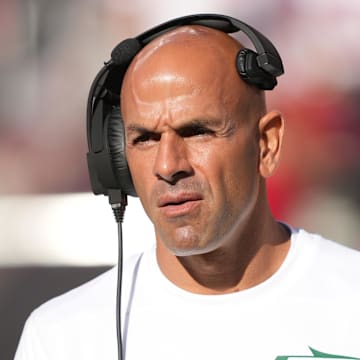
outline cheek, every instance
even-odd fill
[[[213,192],[222,192],[222,196],[227,196],[231,197],[233,192],[237,192],[242,191],[249,187],[254,181],[258,173],[258,151],[255,141],[251,140],[246,143],[243,138],[235,138],[230,143],[228,139],[214,143],[205,144],[197,149],[194,148],[190,149],[189,154],[190,161],[195,170],[195,174],[199,177],[204,177],[212,189]]]
[[[221,185],[221,189],[224,193],[227,203],[236,205],[236,203],[244,205],[244,203],[248,202],[256,190],[259,177],[258,168],[258,152],[255,144],[250,143],[235,147],[223,152],[220,161],[221,169],[219,181]]]
[[[144,197],[149,191],[148,187],[149,187],[152,180],[151,160],[147,158],[145,154],[142,154],[138,152],[130,150],[127,150],[127,160],[129,168],[135,188],[140,199],[142,202]]]

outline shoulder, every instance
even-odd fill
[[[292,236],[297,242],[302,243],[301,246],[306,247],[315,254],[319,256],[319,260],[328,261],[330,260],[333,261],[335,257],[340,265],[349,266],[354,265],[357,269],[360,265],[360,251],[348,247],[332,240],[325,238],[318,234],[308,232],[303,229],[292,229]],[[346,259],[346,262],[342,261]]]
[[[59,296],[53,298],[41,305],[31,313],[31,317],[34,321],[39,318],[44,319],[60,321],[85,317],[89,317],[89,314],[98,313],[109,313],[109,309],[115,309],[118,266],[114,267],[89,281]],[[125,261],[123,265],[123,281],[124,285],[130,281],[128,278],[132,276],[133,269],[136,265],[137,261],[141,255],[135,255]]]
[[[312,283],[316,283],[316,278],[323,289],[327,285],[333,290],[338,292],[343,291],[346,293],[350,292],[356,294],[360,297],[360,251],[350,248],[331,240],[325,238],[320,235],[308,232],[302,229],[293,229],[292,237],[295,241],[294,247],[296,248],[296,254],[301,260],[300,262],[304,271]]]
[[[112,292],[115,286],[116,275],[117,271],[115,266],[109,270],[101,274],[89,281],[59,296],[53,298],[40,306],[36,311],[44,313],[50,312],[54,309],[64,311],[77,308],[81,306],[92,307],[97,306],[107,300],[109,292]]]
[[[116,347],[112,329],[116,329],[116,312],[117,266],[109,270],[84,284],[50,300],[40,306],[33,311],[27,320],[18,347],[16,359],[49,359],[76,359],[83,358],[83,350],[93,358],[102,358],[101,354],[97,355],[96,351],[105,350],[110,354]],[[130,283],[132,274],[140,256],[133,256],[124,263],[123,270],[123,279],[125,284]],[[86,348],[81,344],[77,344],[79,333],[85,340]],[[104,358],[113,358],[112,354]]]

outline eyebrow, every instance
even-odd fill
[[[223,123],[222,119],[218,118],[195,118],[178,125],[174,127],[175,132],[176,131],[181,131],[182,129],[194,127],[208,127],[206,126],[214,127],[218,127],[218,126],[223,124]],[[141,133],[152,132],[156,133],[157,131],[145,127],[145,126],[138,124],[134,123],[127,126],[126,129],[129,133]]]
[[[131,133],[141,133],[148,132],[151,131],[143,126],[136,124],[131,124],[126,127],[126,130]]]

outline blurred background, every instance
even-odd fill
[[[0,287],[0,356],[5,360],[12,358],[25,319],[33,308],[47,299],[83,282],[110,267],[116,262],[117,244],[116,226],[105,197],[95,197],[90,192],[86,161],[85,108],[89,86],[103,62],[109,59],[112,48],[124,38],[135,36],[147,29],[171,18],[193,13],[218,12],[236,17],[254,26],[272,40],[282,56],[286,73],[280,79],[276,90],[268,94],[268,107],[280,110],[286,119],[286,133],[281,164],[276,174],[268,183],[271,205],[277,218],[290,224],[318,232],[343,244],[360,249],[360,161],[360,123],[359,119],[360,103],[360,2],[356,0],[274,0],[267,2],[259,0],[183,0],[179,2],[134,0],[127,2],[120,0],[0,0]],[[124,225],[125,257],[153,243],[151,225],[145,216],[137,199],[130,199]],[[244,35],[236,34],[238,39],[248,44]]]

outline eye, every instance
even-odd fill
[[[179,131],[179,134],[183,137],[191,137],[200,136],[209,135],[213,134],[213,131],[210,129],[204,126],[198,125],[193,125],[191,126],[185,127]]]
[[[137,136],[132,140],[132,144],[135,145],[140,144],[138,145],[146,144],[152,141],[157,141],[160,139],[160,135],[155,133],[149,132],[143,132]]]
[[[132,142],[135,146],[135,144],[142,143],[148,141],[150,137],[149,134],[141,134],[141,135],[134,138]]]

